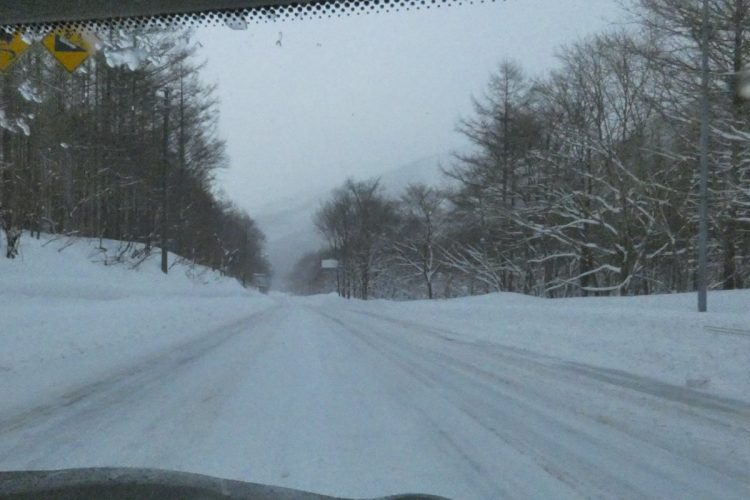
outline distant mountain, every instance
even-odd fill
[[[283,291],[289,289],[288,276],[294,265],[302,256],[323,246],[324,242],[316,230],[312,219],[314,215],[336,186],[332,186],[328,189],[305,192],[268,204],[255,210],[254,218],[267,237],[266,246],[267,252],[274,271],[274,289]],[[439,186],[445,185],[445,178],[439,169],[450,161],[450,157],[444,154],[426,157],[400,166],[386,172],[379,177],[386,193],[391,196],[399,196],[406,186],[413,183],[422,183]]]
[[[429,185],[442,187],[446,184],[447,180],[441,171],[441,167],[448,165],[451,159],[447,154],[429,156],[400,166],[386,172],[380,176],[381,184],[387,193],[392,196],[399,196],[409,184],[422,183]]]

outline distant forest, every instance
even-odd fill
[[[36,42],[7,72],[0,74],[0,224],[5,235],[5,257],[15,258],[24,230],[113,239],[136,243],[145,258],[154,249],[166,249],[200,265],[205,265],[247,282],[254,273],[269,273],[269,266],[263,254],[264,236],[247,214],[215,194],[214,181],[215,172],[226,165],[225,144],[216,135],[217,109],[214,88],[202,82],[191,31],[172,32],[155,28],[134,30],[112,30],[98,34],[102,47],[71,76]]]
[[[691,291],[695,289],[698,222],[699,109],[701,66],[701,0],[635,0],[627,3],[634,22],[559,49],[559,66],[544,77],[530,80],[516,61],[502,61],[483,94],[474,100],[474,113],[460,122],[459,131],[475,145],[471,152],[456,155],[453,164],[443,166],[445,176],[453,181],[447,191],[424,185],[411,185],[398,200],[384,195],[377,180],[349,181],[335,191],[316,215],[316,225],[328,246],[299,260],[292,277],[297,293],[339,292],[343,297],[398,298],[452,297],[497,291],[509,291],[551,297],[627,295]],[[712,290],[750,287],[750,105],[741,81],[750,61],[750,2],[743,0],[710,0],[709,43],[711,121],[709,273]],[[321,269],[321,259],[337,259],[339,269]]]

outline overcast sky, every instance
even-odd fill
[[[471,95],[481,94],[490,74],[504,57],[515,59],[533,76],[554,66],[556,48],[613,24],[620,16],[613,0],[510,0],[503,2],[333,19],[251,24],[245,32],[223,28],[203,28],[198,32],[203,57],[207,58],[206,80],[217,83],[221,114],[220,133],[227,142],[231,167],[220,175],[219,186],[242,207],[251,210],[305,191],[336,185],[349,176],[371,176],[424,157],[459,149],[465,145],[454,129],[459,118],[471,113]]]

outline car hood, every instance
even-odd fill
[[[125,468],[82,468],[45,471],[20,471],[0,472],[0,499],[71,500],[103,499],[112,500],[126,499],[193,500],[233,499],[242,500],[328,500],[339,498],[280,487],[230,480],[199,474],[153,469]],[[381,498],[393,500],[446,500],[441,497],[417,494],[405,494]]]

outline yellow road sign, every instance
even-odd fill
[[[85,35],[75,32],[62,30],[64,31],[55,31],[47,35],[41,42],[48,50],[63,66],[68,71],[72,73],[94,52],[93,44],[89,41]]]
[[[30,44],[24,41],[20,33],[11,34],[0,30],[0,71],[4,71],[8,68],[19,58],[21,54],[27,50]]]

